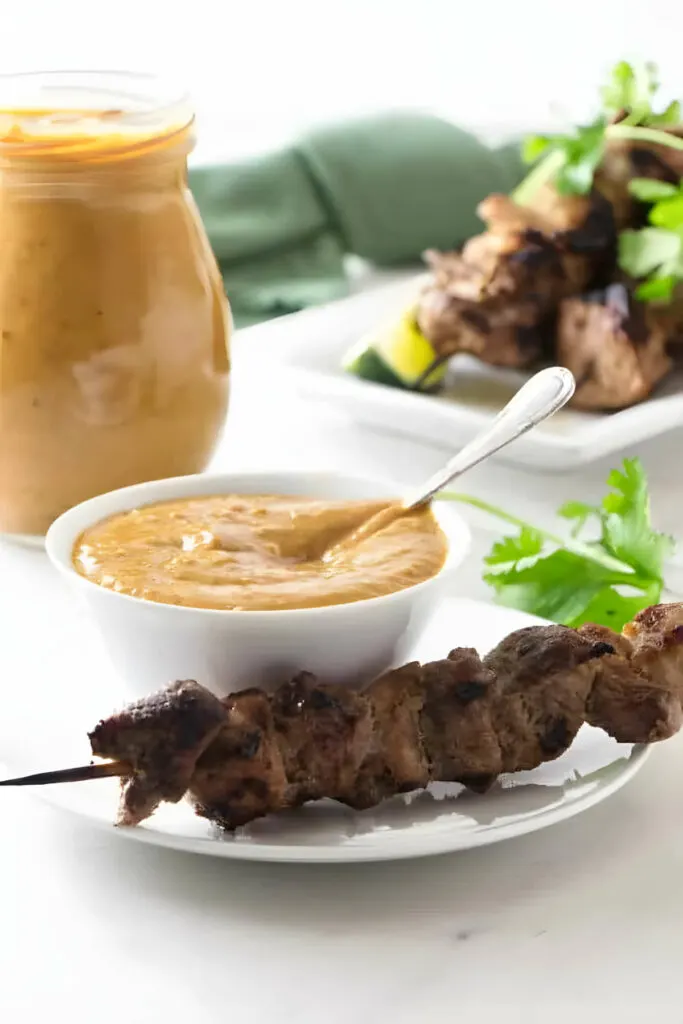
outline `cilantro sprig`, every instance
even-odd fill
[[[663,568],[674,547],[672,539],[652,528],[646,473],[638,459],[626,459],[621,469],[612,471],[608,478],[609,490],[598,507],[575,501],[563,505],[558,514],[573,524],[568,538],[563,538],[525,522],[499,508],[467,495],[443,491],[440,498],[462,502],[483,510],[515,526],[518,532],[495,543],[485,561],[488,569],[483,578],[495,591],[500,603],[573,627],[592,621],[619,630],[643,608],[659,602],[663,588]],[[580,537],[588,526],[593,526],[596,536],[587,542]]]
[[[683,181],[677,185],[655,180],[635,178],[629,182],[629,190],[639,201],[652,204],[648,213],[648,226],[638,230],[623,230],[619,236],[618,260],[620,268],[635,278],[646,278],[636,289],[635,296],[643,301],[667,301],[671,299],[675,287],[683,278]]]
[[[678,100],[671,101],[664,110],[659,113],[654,112],[652,104],[660,85],[656,66],[652,61],[633,65],[621,60],[614,67],[607,82],[601,91],[603,108],[607,114],[612,116],[621,115],[620,124],[662,126],[679,124],[681,117],[681,106]]]
[[[523,145],[523,158],[534,167],[512,194],[513,200],[522,205],[527,204],[541,185],[552,182],[560,193],[566,195],[587,195],[591,190],[595,173],[601,163],[607,143],[613,139],[636,141],[642,144],[655,144],[683,151],[683,139],[663,129],[681,122],[681,104],[672,100],[661,113],[654,110],[653,105],[659,86],[655,64],[633,65],[620,61],[612,70],[607,84],[602,89],[602,112],[596,119],[565,134],[530,136]],[[619,123],[610,123],[610,119],[619,114]]]
[[[550,165],[553,172],[553,182],[558,192],[563,195],[584,195],[590,192],[595,171],[603,157],[606,140],[605,134],[606,122],[603,118],[598,118],[594,123],[578,127],[570,134],[538,135],[527,138],[523,145],[522,155],[525,162],[534,163],[542,156],[546,161],[551,157]]]

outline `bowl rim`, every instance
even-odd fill
[[[92,592],[145,609],[180,615],[192,614],[213,617],[272,618],[275,613],[279,622],[284,617],[299,617],[303,614],[319,616],[339,614],[339,610],[370,606],[418,593],[453,573],[463,562],[471,547],[471,531],[463,515],[451,505],[437,502],[435,516],[447,539],[448,549],[444,563],[436,574],[420,582],[396,591],[359,600],[328,605],[289,609],[242,609],[206,608],[158,602],[108,589],[80,574],[73,565],[71,558],[76,540],[83,530],[112,515],[174,498],[241,493],[229,487],[232,480],[238,488],[267,479],[295,480],[323,483],[327,480],[376,489],[389,497],[400,496],[407,488],[395,480],[372,476],[322,470],[261,469],[207,472],[143,482],[103,493],[78,504],[61,514],[50,526],[45,537],[45,549],[52,566],[74,584]],[[256,487],[243,493],[259,493]],[[115,507],[103,510],[111,502]],[[93,516],[83,516],[88,512],[93,512]]]

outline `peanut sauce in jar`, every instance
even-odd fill
[[[152,75],[72,73],[0,76],[0,480],[0,533],[40,538],[57,515],[86,498],[127,484],[201,471],[209,460],[224,422],[228,396],[230,315],[217,266],[187,184],[187,156],[193,146],[193,115],[184,98],[170,98]]]

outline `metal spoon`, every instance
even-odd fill
[[[340,553],[407,512],[425,505],[449,483],[517,439],[561,409],[573,395],[575,388],[575,379],[570,371],[562,367],[552,367],[539,371],[522,386],[488,426],[425,482],[407,494],[400,504],[391,506],[372,516],[351,533],[338,541],[322,555],[323,561],[330,562]]]
[[[538,372],[524,384],[498,414],[492,423],[463,448],[425,482],[404,498],[402,505],[405,510],[413,509],[427,503],[441,489],[468,470],[508,445],[557,412],[569,401],[575,391],[575,379],[568,369],[561,367],[551,367]]]

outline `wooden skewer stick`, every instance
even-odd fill
[[[43,785],[92,780],[106,777],[131,775],[132,771],[130,765],[122,761],[110,761],[112,762],[94,763],[73,768],[57,770],[8,779],[0,780],[0,787],[9,786],[22,786]]]

